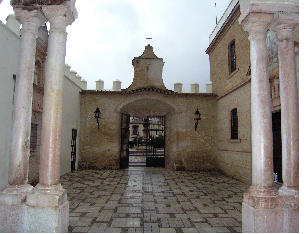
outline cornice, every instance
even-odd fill
[[[28,6],[45,5],[60,5],[69,0],[11,0],[11,5],[14,6]]]
[[[216,98],[217,96],[216,94],[210,93],[181,93],[175,92],[171,90],[165,90],[158,88],[154,87],[151,87],[147,88],[141,88],[133,90],[112,91],[106,91],[88,90],[84,90],[80,92],[83,94],[87,94],[85,93],[94,94],[129,94],[146,93],[159,93],[172,96],[198,96],[211,97]]]

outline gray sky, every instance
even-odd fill
[[[122,88],[127,88],[133,81],[133,72],[132,59],[141,55],[146,45],[151,44],[156,55],[164,60],[163,77],[164,83],[167,89],[174,90],[174,83],[183,82],[183,91],[190,91],[190,84],[195,82],[200,85],[200,92],[205,92],[205,84],[210,81],[209,66],[209,57],[205,52],[209,44],[209,37],[215,26],[215,20],[216,14],[215,1],[217,5],[217,15],[219,20],[231,0],[85,0],[77,0],[76,5],[78,16],[74,23],[67,28],[68,33],[66,63],[88,82],[88,89],[95,89],[95,80],[102,79],[105,83],[105,89],[112,89],[113,80],[122,80]],[[4,0],[0,5],[0,20],[5,23],[6,16],[13,12],[8,0]],[[152,40],[145,39],[152,36]]]

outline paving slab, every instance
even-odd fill
[[[133,167],[122,170],[88,170],[71,172],[61,177],[61,184],[67,191],[70,204],[69,233],[118,233],[122,232],[135,233],[171,233],[182,232],[186,233],[209,232],[241,232],[241,214],[242,196],[249,186],[241,182],[218,173],[198,172],[176,171],[160,168]]]

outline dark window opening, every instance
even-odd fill
[[[231,73],[236,70],[236,59],[235,46],[235,42],[234,40],[230,43],[229,48],[229,65],[230,73]]]
[[[238,139],[238,121],[237,108],[236,108],[232,110],[231,111],[230,113],[231,117],[231,139]]]
[[[277,182],[275,179],[275,182],[283,183],[282,174],[282,147],[281,128],[281,111],[280,111],[272,114],[272,120],[273,140],[273,156],[274,172],[277,176]]]
[[[137,135],[138,133],[139,126],[137,125],[133,125],[132,128],[132,135]]]

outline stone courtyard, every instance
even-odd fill
[[[249,187],[245,184],[216,172],[174,171],[162,168],[131,167],[123,170],[88,170],[71,172],[61,177],[62,186],[67,190],[70,204],[69,232],[104,232],[108,233],[133,232],[141,232],[156,233],[165,232],[173,233],[178,232],[182,233],[197,232],[242,232],[242,204],[243,194]]]

